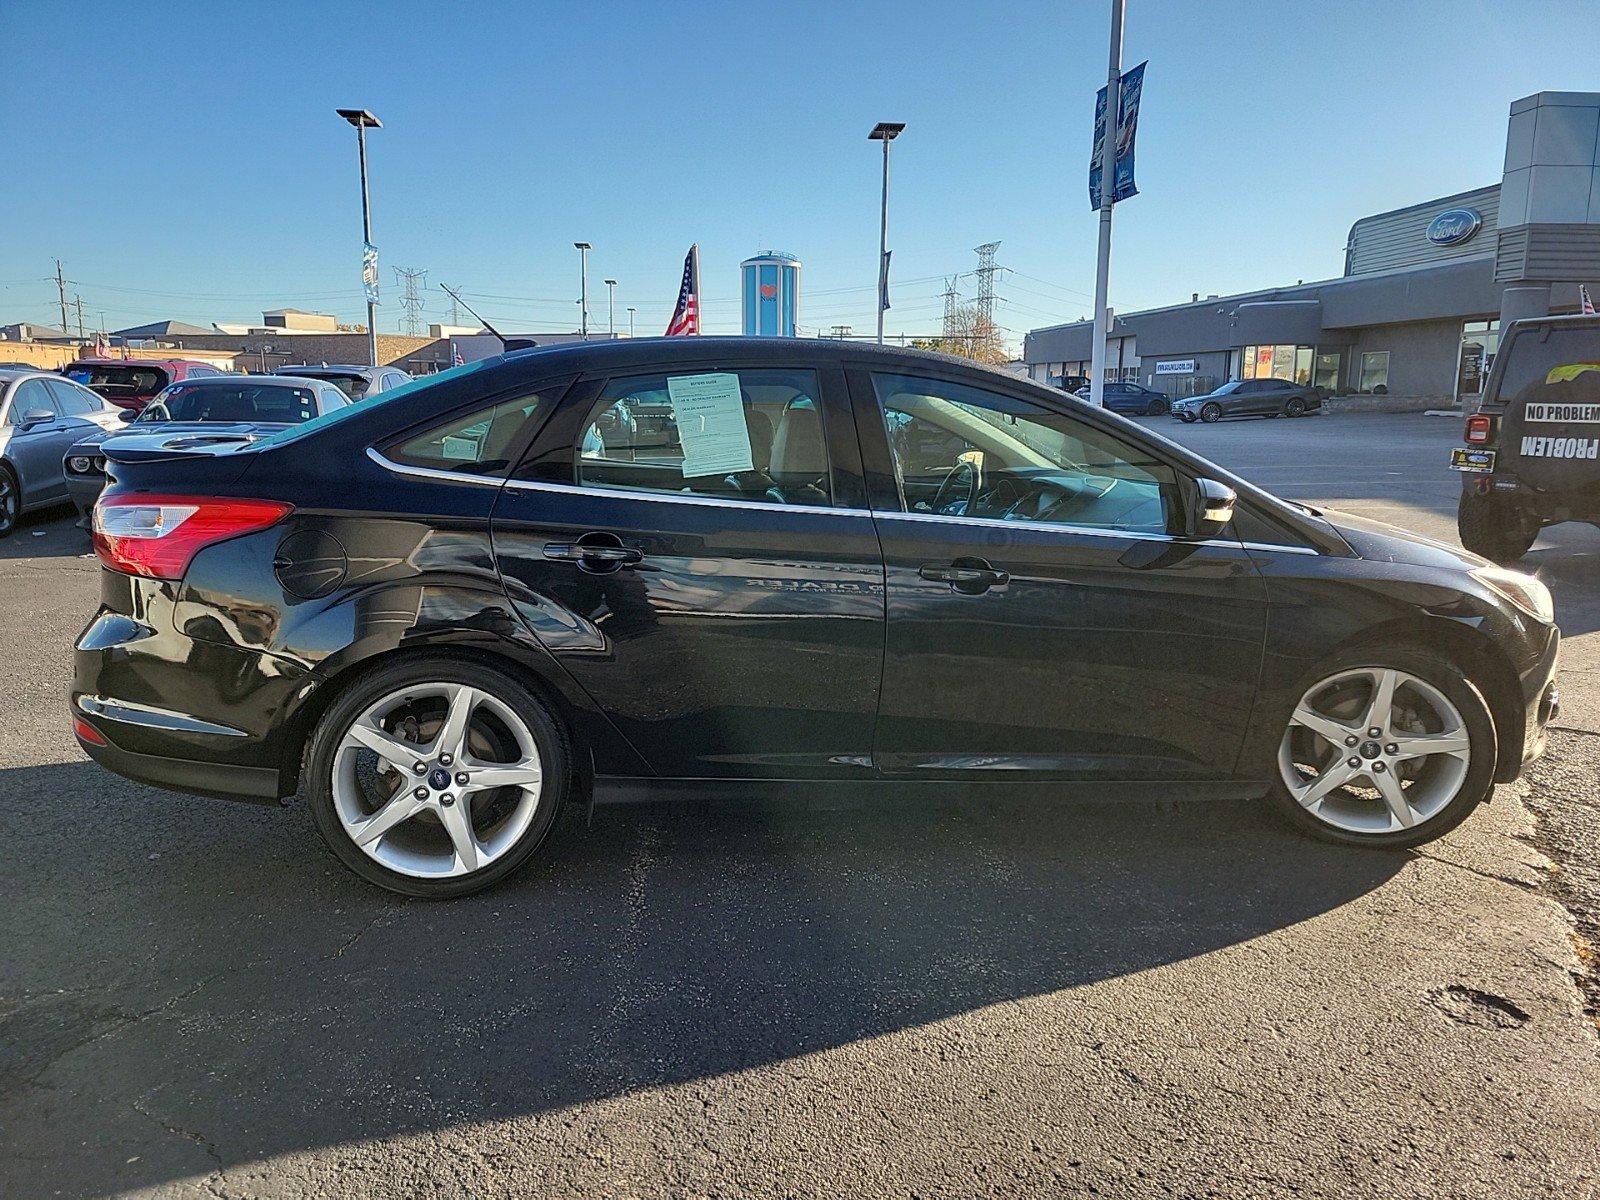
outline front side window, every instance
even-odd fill
[[[104,403],[99,396],[64,380],[48,380],[49,388],[55,397],[57,408],[62,414],[70,416],[81,416],[100,411]]]
[[[528,395],[505,400],[451,418],[385,449],[383,453],[395,462],[423,468],[478,475],[502,475],[516,463],[532,438],[537,422],[566,388],[564,384]]]
[[[832,492],[817,374],[809,370],[750,369],[659,374],[611,380],[597,401],[579,439],[576,480],[580,485],[690,494],[773,504],[830,505]]]
[[[1147,533],[1168,533],[1177,509],[1177,477],[1174,469],[1143,450],[1074,417],[963,384],[890,374],[873,374],[874,385],[883,413],[902,503],[905,511]]]

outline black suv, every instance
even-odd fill
[[[1572,520],[1600,524],[1600,315],[1521,320],[1508,326],[1479,408],[1466,419],[1465,446],[1453,450],[1451,467],[1464,473],[1458,512],[1458,531],[1464,547],[1500,563],[1511,563],[1525,555],[1544,526]]]
[[[1156,416],[1168,413],[1170,406],[1170,401],[1166,394],[1136,383],[1128,382],[1107,382],[1104,387],[1104,407],[1117,413]],[[1091,395],[1087,382],[1073,393],[1086,401]]]

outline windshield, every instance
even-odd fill
[[[269,447],[285,444],[355,416],[372,411],[395,400],[411,396],[422,390],[448,380],[459,378],[503,361],[505,356],[501,355],[458,366],[432,375],[421,377],[395,388],[380,392],[360,405],[350,405],[338,408],[290,429],[278,431],[261,441],[260,445]]]
[[[1593,328],[1553,328],[1545,335],[1539,328],[1518,332],[1507,351],[1503,377],[1500,382],[1499,399],[1536,420],[1593,420],[1593,413],[1573,414],[1549,406],[1600,403],[1600,331]],[[1529,412],[1527,406],[1531,404],[1544,406]]]
[[[349,373],[339,373],[320,370],[292,370],[283,373],[319,379],[335,385],[351,400],[358,400],[366,396],[369,386],[369,380],[361,374]]]
[[[1232,381],[1217,388],[1213,395],[1225,395],[1230,394],[1238,390],[1241,385],[1241,381]]]
[[[69,367],[66,374],[68,378],[99,391],[116,392],[121,394],[152,395],[160,391],[169,382],[166,373],[159,368],[146,365],[96,364],[80,364]]]
[[[147,407],[134,423],[145,424],[168,422],[234,422],[299,424],[311,420],[317,413],[315,396],[311,388],[288,384],[240,383],[180,383],[169,388]]]

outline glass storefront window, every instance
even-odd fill
[[[1312,347],[1289,345],[1262,345],[1243,348],[1240,372],[1241,379],[1281,379],[1303,384],[1309,382],[1314,351]]]
[[[1386,393],[1388,389],[1389,365],[1389,351],[1365,352],[1361,355],[1358,388],[1361,393],[1372,393],[1381,388]]]
[[[1316,354],[1313,378],[1313,384],[1330,392],[1337,392],[1339,385],[1341,355],[1335,351]]]

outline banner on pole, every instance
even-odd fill
[[[1139,106],[1146,63],[1142,62],[1121,75],[1119,110],[1116,135],[1114,177],[1111,199],[1115,203],[1138,194],[1134,176],[1135,161],[1134,152]],[[1095,115],[1094,143],[1089,175],[1089,190],[1092,209],[1098,210],[1101,205],[1101,157],[1106,126],[1107,88],[1101,88],[1097,95]]]
[[[377,248],[371,242],[364,242],[362,257],[362,276],[366,302],[377,304],[379,299],[379,273]]]

